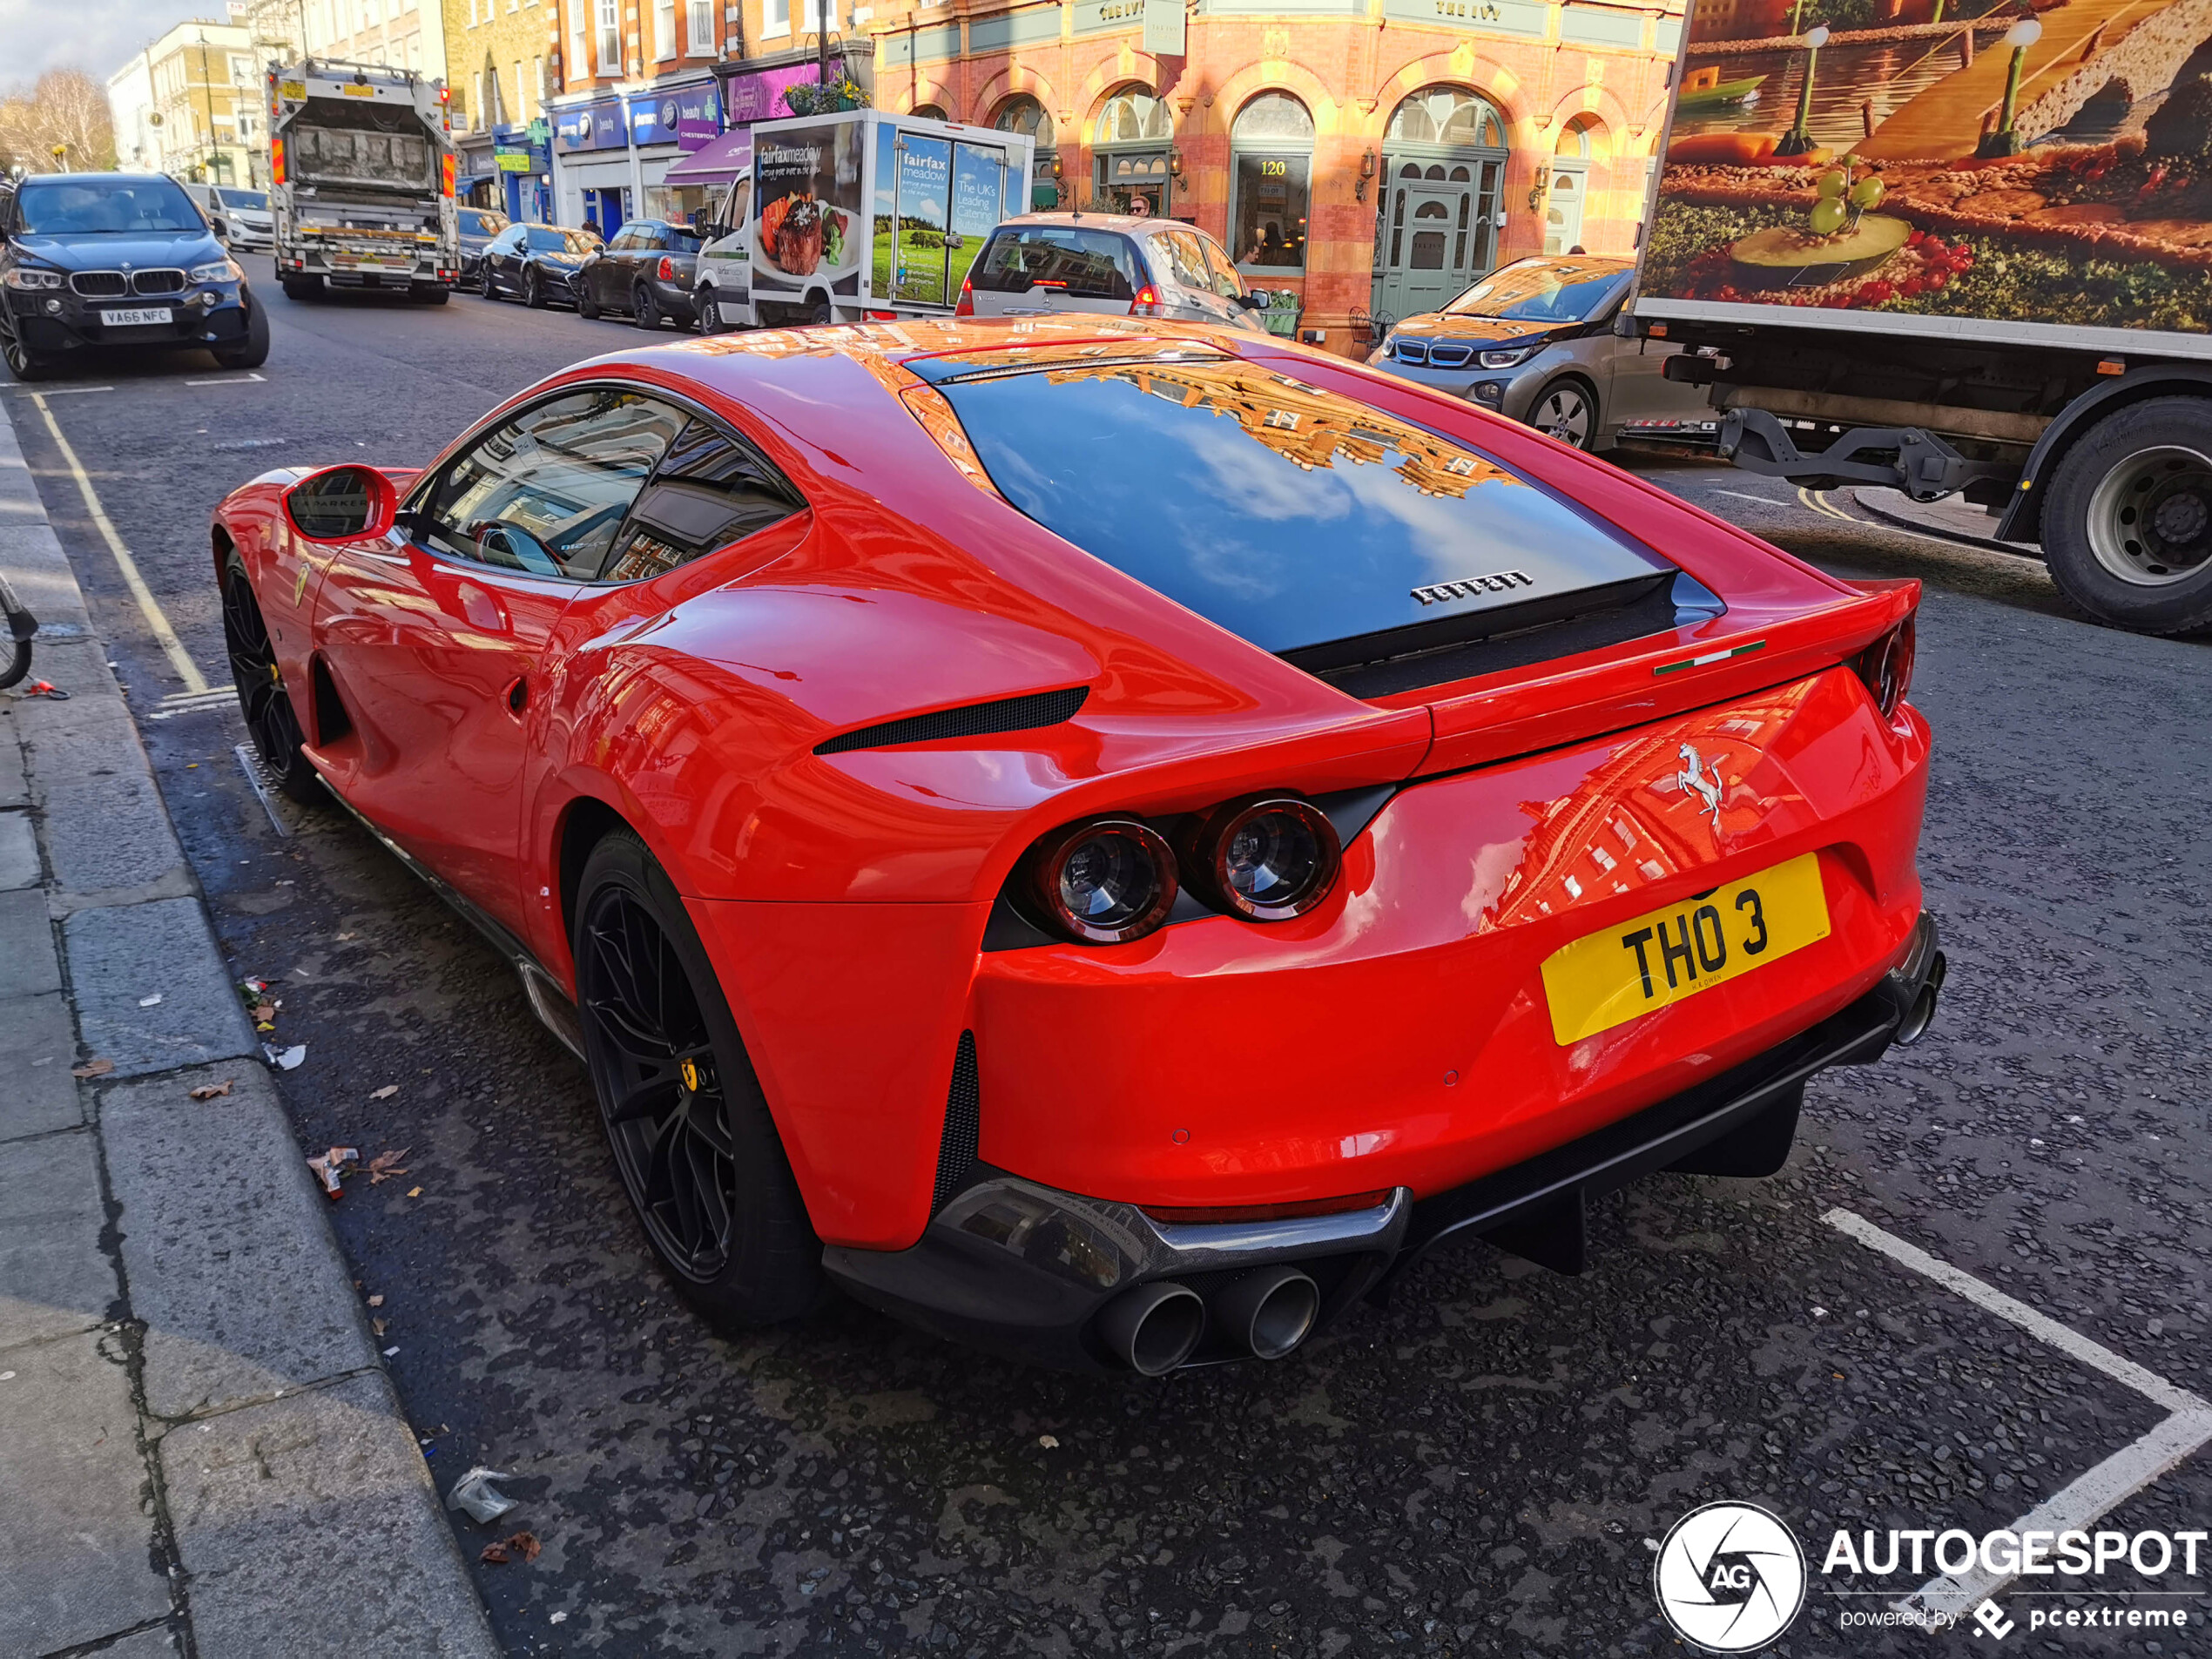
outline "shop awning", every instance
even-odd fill
[[[671,185],[728,183],[752,170],[752,140],[749,131],[730,131],[669,166],[664,182]]]

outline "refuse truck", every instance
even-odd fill
[[[759,122],[751,127],[751,165],[704,225],[695,293],[704,330],[954,315],[969,269],[1000,219],[1027,211],[1035,143],[1025,134],[861,109]]]
[[[272,185],[269,192],[276,275],[288,297],[307,300],[330,288],[401,293],[424,303],[444,304],[460,274],[460,233],[455,199],[455,152],[450,140],[448,93],[442,83],[402,69],[311,59],[267,71]]]
[[[2040,554],[2061,592],[2096,618],[2161,635],[2212,628],[2212,17],[2201,1],[2037,0],[2036,5],[1908,0],[1886,17],[1843,0],[1697,11],[1676,62],[1663,156],[1647,203],[1632,329],[1687,348],[1667,361],[1666,377],[1708,387],[1722,454],[1740,468],[1824,489],[1852,482],[1892,488],[1922,503],[1954,495],[1985,509],[1989,536]]]

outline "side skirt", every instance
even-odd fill
[[[585,1058],[581,1023],[577,1008],[526,946],[509,930],[426,867],[342,797],[325,776],[324,786],[333,800],[488,941],[516,973],[535,1016],[581,1063]]]

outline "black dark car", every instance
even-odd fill
[[[665,320],[673,320],[681,328],[689,328],[698,319],[693,290],[702,238],[686,226],[657,219],[636,219],[624,225],[614,239],[584,264],[578,279],[578,309],[588,319],[607,311],[627,313],[639,327],[657,331]]]
[[[476,278],[483,250],[494,238],[509,228],[512,222],[505,213],[493,209],[463,206],[457,212],[461,250],[460,268],[464,280]]]
[[[0,351],[17,379],[31,381],[59,372],[64,361],[84,347],[204,348],[225,368],[253,368],[266,361],[270,343],[268,316],[198,209],[174,180],[152,173],[31,175],[0,199]]]
[[[486,245],[478,266],[479,289],[487,300],[516,294],[531,307],[542,307],[550,303],[577,304],[577,277],[583,265],[602,245],[589,230],[531,224],[511,224]]]

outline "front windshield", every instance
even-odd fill
[[[1447,314],[1494,318],[1546,324],[1580,322],[1591,320],[1620,287],[1627,275],[1618,263],[1566,258],[1525,258],[1495,272],[1467,290],[1446,308]]]
[[[268,211],[268,199],[264,191],[228,187],[219,187],[217,192],[222,203],[230,208],[256,211]]]
[[[135,179],[118,178],[92,181],[26,179],[18,192],[22,234],[145,234],[204,232],[205,222],[182,188],[168,179]]]

